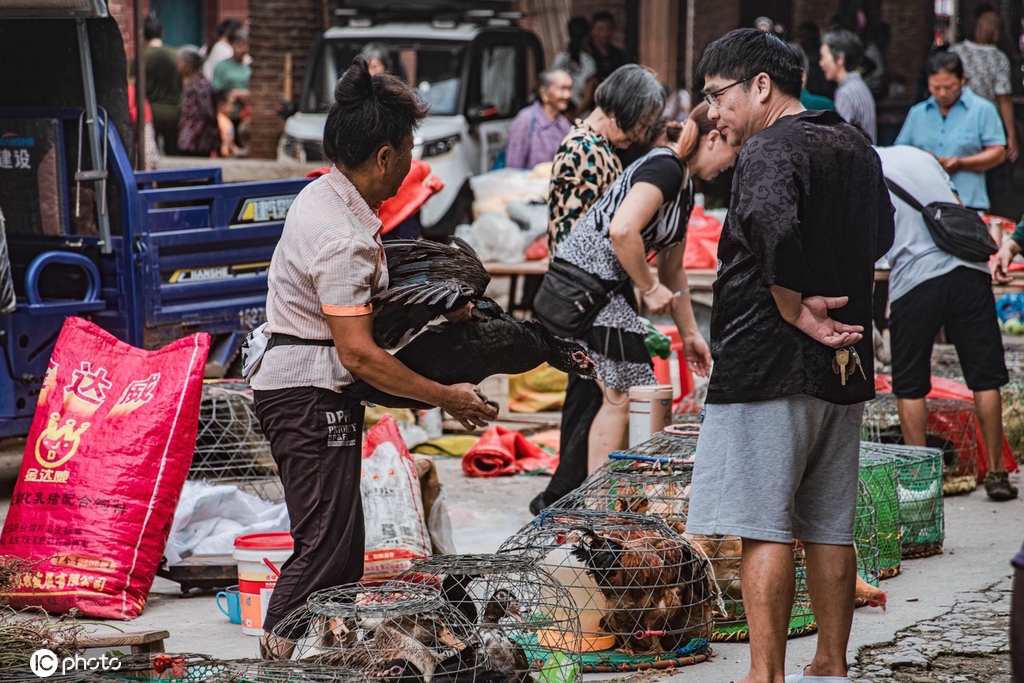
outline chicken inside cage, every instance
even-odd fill
[[[572,678],[571,672],[579,667],[580,619],[574,601],[564,586],[533,559],[506,554],[480,554],[476,555],[441,555],[419,561],[397,578],[398,582],[416,582],[438,587],[445,601],[476,629],[475,636],[479,642],[478,668],[480,674],[490,679],[526,683],[545,672],[546,678],[556,674],[561,678]]]
[[[626,655],[650,655],[697,652],[706,648],[713,628],[713,611],[721,608],[720,596],[705,552],[658,519],[634,514],[584,510],[557,510],[538,519],[540,523],[527,526],[503,545],[502,551],[532,554],[569,589],[580,611],[581,629],[586,650],[610,647]]]

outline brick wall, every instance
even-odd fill
[[[253,69],[250,84],[252,95],[252,137],[251,144],[253,156],[259,158],[276,158],[277,143],[285,124],[274,109],[283,96],[285,53],[292,52],[292,84],[294,98],[300,94],[309,50],[323,31],[323,6],[321,0],[250,0],[250,49],[253,60]],[[331,3],[332,12],[335,3]]]
[[[802,23],[808,21],[814,21],[823,32],[829,23],[829,18],[837,9],[838,3],[833,0],[793,0],[792,10],[793,18],[792,28],[798,26]]]
[[[127,59],[130,60],[134,57],[135,52],[134,47],[135,43],[134,36],[134,2],[131,0],[108,0],[108,12],[118,23],[125,47]],[[143,11],[148,11],[148,2],[143,2]]]
[[[741,13],[741,0],[716,0],[712,2],[706,2],[702,0],[695,0],[694,19],[692,30],[693,41],[692,48],[687,50],[691,64],[692,72],[695,73],[706,45],[733,29],[740,27]],[[693,92],[695,83],[687,83],[688,88]],[[687,73],[685,65],[682,73]]]
[[[892,40],[887,54],[889,71],[893,74],[902,77],[907,86],[904,98],[913,98],[917,89],[918,78],[933,41],[934,7],[932,0],[884,0],[882,4],[881,19],[890,25]]]

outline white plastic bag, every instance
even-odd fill
[[[545,176],[535,176],[529,170],[505,168],[470,177],[470,186],[474,195],[473,214],[475,219],[490,211],[505,213],[507,202],[512,199],[518,199],[528,202],[547,203],[550,178]]]
[[[169,565],[173,565],[194,554],[233,554],[234,542],[236,536],[253,533],[288,531],[290,527],[288,514],[284,503],[273,504],[241,491],[234,485],[212,485],[200,482],[187,481],[184,487],[176,509],[164,556]]]
[[[250,382],[261,362],[269,341],[269,336],[265,333],[269,323],[265,322],[248,333],[241,347],[241,351],[243,363],[242,374],[245,382]]]
[[[470,244],[482,261],[518,262],[524,260],[526,248],[529,246],[524,233],[515,222],[502,213],[490,211],[483,214],[470,226],[461,226],[456,231],[456,235]]]

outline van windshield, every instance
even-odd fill
[[[301,110],[307,113],[326,112],[332,102],[335,85],[340,76],[359,53],[382,54],[385,58],[385,66],[417,90],[430,107],[433,115],[455,115],[458,110],[464,57],[467,47],[466,42],[438,41],[398,38],[386,38],[370,42],[341,39],[326,41],[313,67],[311,92],[306,93],[301,104]]]

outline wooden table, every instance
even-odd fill
[[[509,305],[507,309],[510,313],[519,311],[528,312],[532,309],[532,296],[535,292],[526,287],[522,293],[519,292],[519,278],[523,277],[544,275],[548,268],[548,260],[528,261],[511,263],[499,262],[485,262],[484,266],[493,277],[509,277]],[[717,274],[714,269],[686,269],[690,290],[694,293],[711,293]],[[997,296],[1004,293],[1017,292],[1024,288],[1024,270],[1011,271],[1012,282],[1006,285],[994,285],[994,292]],[[876,270],[874,276],[875,282],[888,282],[890,270]],[[529,296],[531,301],[524,301]]]
[[[529,279],[524,284],[523,291],[519,294],[519,277],[542,276],[548,271],[548,259],[533,261],[526,261],[511,263],[493,261],[483,263],[491,277],[509,277],[509,300],[506,309],[509,314],[513,314],[518,311],[527,312],[532,311],[532,298],[537,290],[528,286]]]

